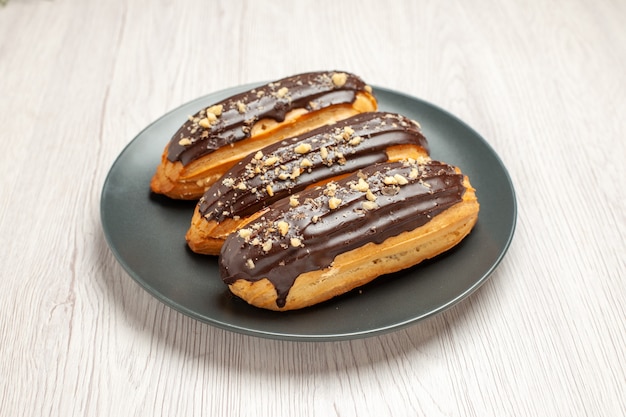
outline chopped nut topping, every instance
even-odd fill
[[[287,95],[289,91],[287,87],[282,87],[276,92],[276,96],[279,98],[283,98]]]
[[[307,143],[300,143],[296,148],[295,146],[294,151],[299,154],[305,154],[311,151],[311,145]]]
[[[277,227],[281,235],[284,236],[286,235],[289,229],[289,225],[286,221],[282,221],[282,220],[277,223]]]
[[[333,182],[329,182],[328,184],[327,182],[325,189],[323,193],[328,196],[333,197],[334,197],[337,189],[337,184]]]
[[[272,166],[278,162],[278,158],[273,156],[268,158],[264,161],[264,165],[267,166]]]
[[[398,182],[396,178],[391,176],[385,176],[383,180],[384,184],[389,185],[394,185],[398,184]]]
[[[346,84],[347,78],[347,74],[343,73],[334,73],[332,76],[332,80],[333,84],[337,87],[341,87]]]
[[[289,205],[292,207],[296,207],[300,204],[299,203],[297,196],[294,195],[289,197]]]
[[[378,206],[376,202],[370,201],[365,201],[363,202],[362,203],[362,207],[363,209],[368,211],[376,209]]]
[[[237,109],[239,113],[243,113],[242,114],[246,112],[247,108],[246,104],[241,101],[237,101],[236,104]]]
[[[246,262],[246,266],[250,269],[254,269],[255,267],[255,265],[252,259],[248,258]]]
[[[339,207],[342,202],[342,200],[338,198],[334,197],[331,197],[328,202],[329,206],[330,209],[333,210]]]
[[[355,146],[359,145],[362,141],[362,137],[358,136],[356,136],[350,140],[349,143],[350,145]]]
[[[266,240],[262,245],[262,247],[263,251],[268,252],[271,250],[272,246],[272,241],[270,240]]]
[[[246,184],[242,181],[243,182],[238,183],[236,188],[240,190],[246,190],[247,188]]]
[[[419,173],[418,169],[414,168],[412,168],[409,174],[409,178],[412,179],[414,179],[418,177]]]
[[[183,146],[187,146],[192,144],[192,141],[188,138],[183,138],[178,141],[179,145]]]
[[[252,234],[252,230],[245,228],[241,228],[238,233],[240,237],[244,239],[248,239],[251,235]]]
[[[365,85],[365,88],[364,86],[365,91],[371,94],[372,92],[372,87],[369,85]]]
[[[271,186],[272,185],[267,185],[266,188],[267,193],[271,198],[274,194],[273,190]]]
[[[210,128],[211,126],[211,124],[208,118],[202,118],[198,123],[201,127],[206,128]]]
[[[367,200],[372,202],[376,200],[376,196],[368,189],[366,193],[366,198]]]
[[[311,162],[308,158],[305,158],[300,162],[300,166],[304,168],[312,167],[313,165],[312,160]]]
[[[207,114],[212,114],[218,117],[220,116],[223,110],[223,105],[219,104],[221,105],[215,105],[210,107],[206,109]]]
[[[395,180],[398,185],[404,185],[408,184],[409,181],[403,176],[399,174],[395,174],[394,177]]]
[[[300,176],[301,172],[300,168],[298,167],[294,167],[291,174],[290,178],[293,179],[294,179]]]
[[[328,149],[324,146],[323,145],[320,149],[320,154],[323,160],[328,158]]]
[[[355,184],[351,185],[351,188],[358,191],[363,192],[365,192],[369,190],[369,185],[363,178],[359,178],[358,182]]]
[[[349,126],[345,126],[343,130],[342,137],[347,140],[348,139],[354,134],[354,130]]]
[[[261,160],[263,157],[263,152],[259,150],[260,151],[257,151],[254,157],[255,160]]]
[[[229,177],[230,178],[225,178],[222,182],[223,185],[227,187],[232,187],[234,184],[234,179]]]
[[[295,237],[290,239],[290,243],[293,247],[297,247],[302,245],[302,241],[298,238]]]

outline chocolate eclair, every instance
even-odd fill
[[[248,154],[278,141],[351,116],[358,113],[377,110],[377,103],[371,88],[355,75],[344,72],[330,71],[306,73],[281,79],[236,95],[202,109],[188,119],[173,136],[163,152],[160,163],[151,181],[151,191],[177,199],[198,200],[206,190],[232,166]]]
[[[361,170],[345,178],[303,191],[293,198],[285,198],[276,202],[261,216],[227,238],[222,248],[219,260],[221,276],[232,292],[250,304],[266,309],[282,311],[302,308],[325,301],[363,285],[382,275],[408,268],[454,247],[471,231],[477,221],[479,205],[469,179],[456,167],[437,161],[418,163],[413,160],[378,164]]]
[[[264,213],[265,208],[284,197],[292,196],[292,205],[298,198],[296,194],[306,188],[336,179],[377,163],[407,159],[428,159],[428,144],[420,129],[418,123],[398,114],[381,112],[370,112],[356,115],[333,124],[322,127],[296,137],[289,138],[264,148],[248,156],[235,165],[207,190],[197,205],[186,237],[189,247],[196,253],[218,255],[225,238],[229,235]]]

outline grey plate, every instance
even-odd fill
[[[421,100],[382,88],[374,88],[381,110],[401,113],[420,122],[430,145],[432,157],[461,167],[476,189],[481,208],[478,222],[471,234],[458,246],[446,254],[405,271],[381,277],[365,287],[320,305],[299,311],[279,313],[257,309],[232,296],[219,277],[216,258],[197,255],[187,249],[184,236],[188,228],[195,203],[174,201],[149,193],[149,183],[167,142],[188,116],[201,108],[254,86],[246,85],[201,97],[164,115],[141,132],[123,151],[112,166],[104,185],[101,198],[101,218],[106,238],[113,253],[129,275],[151,294],[167,305],[198,320],[229,330],[251,335],[288,340],[336,340],[366,337],[402,328],[446,309],[464,299],[483,284],[502,259],[513,236],[516,220],[516,204],[513,186],[505,167],[486,141],[460,120],[445,111]]]

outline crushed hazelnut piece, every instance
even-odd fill
[[[419,172],[416,168],[412,168],[409,174],[409,178],[412,179],[418,178]]]
[[[342,200],[338,198],[334,197],[331,197],[328,202],[329,206],[330,209],[333,210],[339,207],[342,202]]]
[[[398,182],[396,178],[392,176],[385,176],[383,180],[384,184],[389,185],[396,185]]]
[[[337,184],[333,182],[330,182],[326,184],[326,187],[324,191],[324,194],[329,196],[332,197],[335,195],[337,188]]]
[[[245,228],[241,228],[238,233],[241,238],[246,239],[250,237],[252,233],[252,230]]]
[[[232,187],[234,184],[234,179],[232,178],[225,178],[222,182],[223,185],[227,187]]]
[[[240,190],[245,190],[247,189],[246,185],[243,181],[239,183],[236,188]]]
[[[376,209],[378,206],[376,202],[370,201],[365,201],[363,202],[362,203],[362,207],[363,209],[368,211]]]
[[[289,224],[285,221],[280,220],[276,225],[281,235],[284,236],[286,235],[289,229]]]
[[[299,145],[294,148],[294,151],[299,154],[305,154],[311,151],[311,145],[307,143],[300,143]]]
[[[267,166],[271,166],[277,163],[278,162],[278,158],[273,156],[268,158],[264,161],[264,165]]]
[[[202,118],[198,123],[201,127],[206,128],[210,128],[211,126],[211,124],[208,118]]]
[[[289,205],[292,207],[297,207],[299,204],[299,200],[298,202],[297,196],[290,196],[289,201]]]
[[[320,148],[320,154],[323,160],[328,158],[328,151],[326,147],[324,146]]]
[[[209,113],[219,117],[221,114],[223,110],[223,105],[214,105],[206,109],[207,114],[209,114]]]
[[[354,189],[361,192],[365,192],[369,190],[369,185],[363,178],[359,178],[358,182],[353,186]]]
[[[178,143],[182,146],[186,146],[191,145],[192,142],[191,141],[189,138],[181,138]]]
[[[394,177],[395,180],[398,185],[404,185],[408,184],[409,181],[403,176],[399,174],[395,174]]]
[[[282,87],[277,91],[276,95],[278,98],[282,98],[286,96],[287,95],[289,91],[287,87]]]
[[[332,76],[332,80],[333,84],[337,87],[341,87],[346,84],[347,78],[347,74],[343,73],[334,73]]]
[[[294,237],[295,238],[291,238],[290,241],[291,246],[296,247],[300,246],[302,245],[302,241],[298,238]]]
[[[254,269],[255,267],[255,265],[252,259],[248,258],[246,262],[246,266],[250,269]]]
[[[239,113],[245,113],[247,109],[246,104],[241,101],[237,101],[236,104],[237,109]]]
[[[349,141],[349,143],[350,145],[355,146],[359,145],[362,141],[362,137],[358,136],[357,136],[353,138]]]
[[[312,160],[311,162],[308,158],[305,158],[300,162],[300,166],[304,168],[312,167],[313,165]]]
[[[300,176],[301,172],[300,168],[298,167],[294,167],[291,174],[291,179],[294,179]]]
[[[372,92],[372,87],[369,85],[365,85],[365,88],[364,86],[365,91],[371,94]]]
[[[267,193],[271,198],[274,194],[273,190],[271,186],[272,185],[267,185],[266,188]]]
[[[272,241],[270,240],[266,240],[262,245],[262,247],[263,251],[268,252],[271,250],[272,246]]]
[[[347,127],[344,127],[342,135],[344,139],[348,139],[354,134],[354,130],[349,126],[345,126]]]
[[[366,193],[366,198],[368,201],[372,201],[372,202],[376,200],[376,196],[368,189]]]
[[[260,151],[257,151],[254,157],[255,160],[261,160],[263,157],[263,152],[259,150]]]

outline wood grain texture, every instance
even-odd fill
[[[623,191],[626,119],[626,2],[616,0],[584,1],[392,1],[185,1],[10,0],[0,8],[0,267],[0,416],[203,416],[350,416],[357,415],[470,416],[535,415],[610,416],[626,415],[626,283],[626,204]],[[304,71],[336,68],[357,72],[370,83],[406,92],[441,106],[468,123],[490,142],[510,171],[517,193],[519,214],[516,235],[508,255],[487,284],[460,305],[408,329],[368,339],[342,342],[300,343],[267,340],[231,333],[194,321],[156,301],[129,278],[108,250],[99,221],[100,192],[110,166],[127,143],[142,129],[164,113],[196,97],[234,85],[277,78]]]

